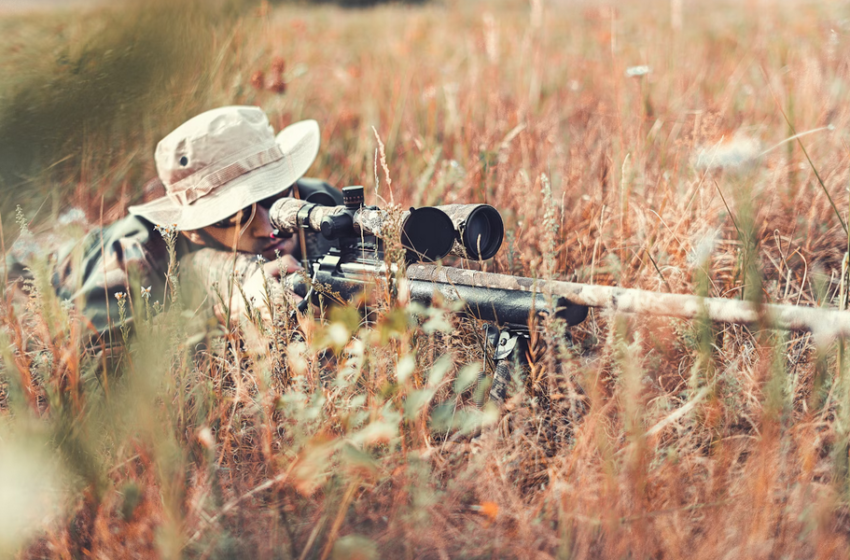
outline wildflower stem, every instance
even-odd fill
[[[126,303],[128,295],[125,293],[120,292],[115,294],[116,299],[118,303],[118,307],[120,322],[120,329],[125,347],[129,344],[130,325],[127,321],[126,312]]]
[[[777,107],[788,125],[792,133],[792,138],[796,139],[797,142],[804,154],[819,183],[827,197],[835,213],[835,214],[846,234],[850,237],[850,232],[826,186],[825,185],[802,142],[800,138],[803,134],[798,134],[794,126],[783,109],[770,82],[764,67],[761,67],[762,71],[765,77],[766,82],[776,103]]]
[[[673,290],[666,278],[662,274],[656,262],[653,258],[648,247],[644,251],[651,262],[656,271],[666,286],[669,292],[673,294]]]
[[[108,286],[105,280],[107,277],[106,257],[105,244],[103,232],[104,228],[103,216],[104,210],[104,197],[101,195],[99,218],[99,235],[101,254],[100,256],[103,269],[104,287],[104,295],[106,310],[106,325],[109,341],[109,351],[111,354],[113,348],[112,329],[113,328],[109,302],[109,293]],[[108,373],[106,350],[103,353],[103,374],[104,380],[103,384],[105,392],[108,392],[108,386],[107,377]]]
[[[3,277],[2,286],[0,286],[0,298],[2,298],[5,294],[6,287],[8,283],[8,269],[5,258],[6,252],[4,233],[2,217],[2,213],[0,213],[0,253],[5,257],[2,259],[3,263]]]
[[[727,211],[738,234],[739,239],[743,238],[741,231],[735,219],[734,213],[731,210],[723,194],[717,181],[713,179],[713,181]]]

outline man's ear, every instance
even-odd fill
[[[200,236],[199,230],[188,230],[186,231],[181,231],[181,233],[189,239],[192,243],[199,245],[206,246],[205,238],[201,234]]]

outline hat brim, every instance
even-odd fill
[[[259,201],[284,191],[305,174],[317,157],[320,141],[319,124],[314,120],[306,120],[288,126],[277,135],[276,142],[285,156],[281,159],[240,176],[188,205],[179,205],[166,196],[141,205],[128,207],[128,212],[140,216],[155,224],[164,225],[176,225],[176,229],[181,231],[200,229],[230,217],[241,209]]]

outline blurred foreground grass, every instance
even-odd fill
[[[474,326],[437,307],[418,319],[410,308],[374,294],[375,314],[367,323],[351,310],[257,334],[252,330],[206,333],[174,309],[140,325],[127,353],[113,360],[81,348],[86,332],[74,310],[50,297],[47,272],[40,272],[41,296],[15,309],[9,289],[0,309],[2,368],[0,463],[0,552],[25,557],[258,557],[266,558],[489,557],[846,557],[850,527],[850,380],[844,347],[800,333],[773,333],[671,320],[593,315],[565,347],[548,329],[537,342],[528,377],[514,384],[506,411],[474,407],[472,395],[481,356]],[[487,269],[653,289],[814,305],[837,303],[846,234],[791,130],[816,131],[800,139],[844,218],[848,207],[848,12],[845,4],[790,2],[678,6],[677,2],[626,3],[616,9],[556,2],[503,0],[367,10],[163,3],[154,10],[100,11],[77,17],[39,16],[0,21],[2,205],[6,213],[21,201],[44,222],[70,202],[82,206],[96,224],[103,196],[107,220],[121,215],[153,172],[151,154],[158,138],[195,112],[227,103],[259,104],[279,127],[305,117],[322,124],[323,149],[311,174],[389,198],[389,180],[376,161],[376,131],[386,146],[393,198],[402,204],[489,202],[502,210],[510,233],[507,245]],[[15,236],[4,213],[7,241]]]
[[[181,121],[210,105],[212,79],[225,54],[233,24],[249,4],[245,2],[179,0],[175,2],[155,0],[149,2],[117,4],[108,8],[94,8],[80,15],[74,12],[41,13],[5,16],[0,22],[3,37],[0,58],[0,187],[4,218],[20,203],[33,210],[47,200],[52,211],[76,197],[78,204],[91,205],[102,196],[114,204],[120,188],[141,185],[152,176],[151,159],[155,142]]]

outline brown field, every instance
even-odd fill
[[[844,558],[850,554],[850,370],[843,342],[815,340],[812,335],[594,312],[566,344],[549,324],[538,337],[528,378],[514,384],[505,411],[475,408],[465,366],[481,363],[475,325],[437,307],[426,324],[397,302],[379,298],[368,322],[346,311],[300,321],[305,343],[291,343],[282,354],[251,330],[205,333],[176,306],[138,325],[127,352],[114,362],[80,347],[85,333],[76,314],[52,297],[44,268],[36,268],[38,293],[23,305],[5,282],[0,317],[0,556],[22,558]],[[850,73],[850,9],[840,2],[630,2],[615,6],[554,0],[447,1],[432,4],[353,10],[323,6],[154,1],[147,6],[61,15],[48,12],[0,17],[0,204],[4,251],[20,233],[13,223],[17,204],[34,232],[46,232],[69,203],[81,207],[93,224],[121,217],[152,174],[155,141],[189,116],[223,104],[256,104],[267,110],[276,128],[306,117],[320,121],[323,147],[310,174],[338,185],[363,184],[369,196],[408,205],[483,201],[500,208],[510,235],[493,263],[450,263],[530,276],[790,304],[838,306],[843,293],[842,260],[847,248]],[[286,344],[296,325],[282,325],[267,335]],[[376,136],[385,144],[387,165],[381,166]]]

